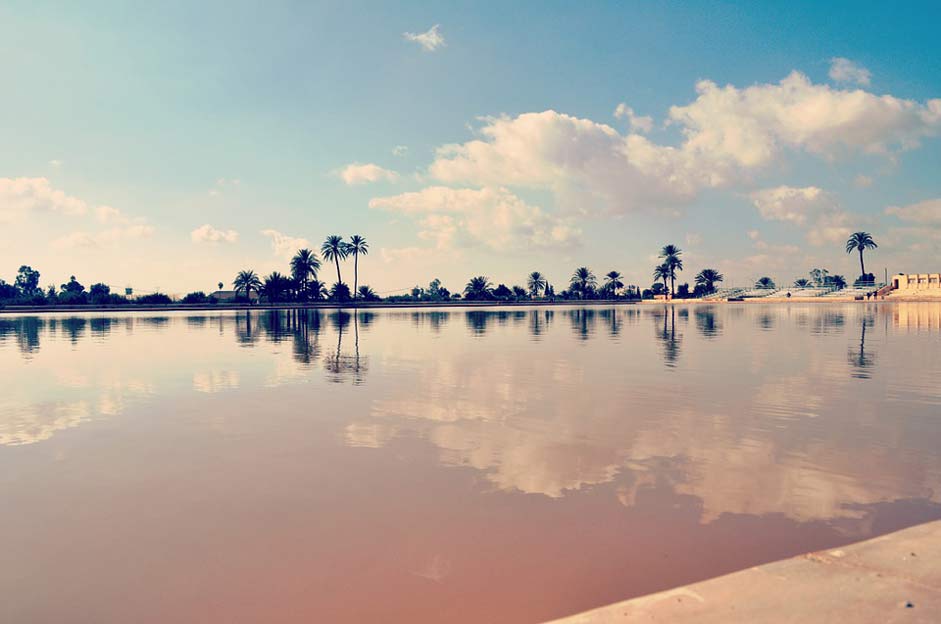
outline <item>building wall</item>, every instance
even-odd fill
[[[941,274],[937,273],[927,273],[925,274],[900,274],[892,277],[892,282],[895,289],[902,291],[913,291],[934,290],[941,291]]]

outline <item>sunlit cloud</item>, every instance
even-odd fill
[[[418,43],[425,52],[432,52],[446,45],[444,37],[440,32],[440,25],[436,24],[427,31],[420,33],[415,33],[407,32],[403,34],[403,38],[408,41]]]
[[[233,229],[223,230],[218,229],[207,223],[195,229],[191,233],[191,240],[195,243],[236,243],[239,238],[239,233]]]

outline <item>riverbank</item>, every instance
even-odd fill
[[[133,304],[115,305],[45,306],[9,306],[0,308],[0,315],[33,314],[43,314],[120,312],[243,311],[329,309],[415,309],[448,308],[518,308],[559,306],[568,307],[610,305],[654,305],[771,304],[812,303],[818,304],[845,303],[941,302],[941,296],[926,297],[891,296],[874,300],[862,300],[846,297],[747,298],[742,301],[692,299],[658,300],[616,300],[512,301],[451,301],[429,302],[356,302],[336,303],[332,302],[261,304],[194,304],[140,305]]]
[[[809,553],[678,588],[632,599],[554,621],[549,624],[617,624],[629,622],[668,622],[678,624],[700,624],[740,622],[789,622],[805,624],[846,621],[862,624],[892,622],[921,623],[937,622],[941,607],[941,521],[935,521],[837,549]]]
[[[74,313],[87,312],[124,312],[223,311],[305,310],[310,309],[411,309],[434,308],[509,308],[559,306],[634,305],[642,302],[638,300],[616,299],[618,300],[514,301],[474,301],[404,302],[349,302],[343,303],[325,302],[262,304],[192,304],[142,305],[131,304],[117,305],[45,306],[11,306],[0,308],[0,314]]]

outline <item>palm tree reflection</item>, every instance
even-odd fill
[[[871,315],[862,319],[860,334],[860,340],[858,348],[852,348],[848,350],[847,357],[849,363],[851,367],[851,376],[855,378],[868,379],[872,376],[869,370],[875,365],[876,355],[871,352],[867,353],[865,343],[867,326],[873,326],[875,319]]]
[[[722,333],[722,325],[717,319],[716,311],[714,307],[710,306],[702,306],[696,308],[694,312],[696,328],[702,336],[708,339],[716,337]]]
[[[351,379],[354,385],[360,385],[364,380],[364,374],[368,369],[368,361],[360,356],[359,345],[359,314],[352,315],[344,311],[339,311],[329,316],[332,325],[337,334],[337,346],[335,351],[326,354],[323,359],[324,370],[328,373],[328,380],[337,383],[341,383]],[[344,332],[352,320],[354,337],[352,355],[343,352],[343,340]]]
[[[663,323],[662,328],[658,328],[657,337],[661,344],[665,365],[670,368],[675,368],[681,349],[682,335],[676,333],[675,311],[675,307],[671,305],[666,307],[663,311]]]

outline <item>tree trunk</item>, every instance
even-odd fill
[[[863,248],[860,247],[858,251],[859,251],[860,262],[861,268],[861,278],[864,279],[866,275],[864,266],[863,255]]]
[[[354,253],[354,283],[353,296],[354,300],[357,296],[358,284],[358,253]]]
[[[337,254],[335,257],[335,261],[338,277],[338,283],[342,283],[342,280],[340,272],[339,260],[339,256]]]

